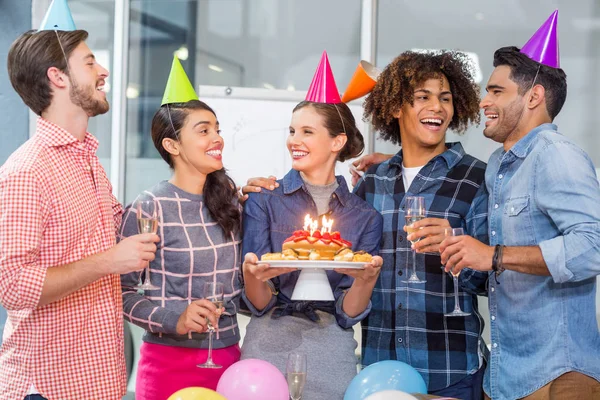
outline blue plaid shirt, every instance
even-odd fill
[[[472,313],[467,317],[443,317],[454,309],[453,278],[442,270],[439,254],[417,254],[417,274],[428,281],[424,284],[408,284],[404,282],[412,265],[412,258],[410,244],[403,229],[405,222],[403,207],[405,195],[425,197],[427,217],[446,218],[452,227],[463,227],[466,233],[484,242],[488,243],[487,222],[488,195],[485,186],[485,164],[464,152],[461,143],[448,144],[448,149],[428,162],[419,172],[406,192],[402,177],[402,151],[384,163],[371,167],[355,188],[355,193],[372,205],[383,215],[384,223],[380,252],[384,261],[383,268],[372,296],[372,310],[362,324],[362,365],[367,365],[384,360],[398,360],[408,363],[421,373],[430,391],[438,390],[452,385],[478,370],[489,353],[481,336],[484,322],[477,309],[477,294],[484,294],[488,274],[465,269],[459,277],[460,286],[459,291],[460,305],[463,310]]]

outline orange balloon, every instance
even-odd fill
[[[206,388],[198,387],[190,387],[188,388],[182,389],[176,392],[169,397],[168,400],[228,400],[218,393],[212,390]]]
[[[347,88],[342,97],[342,102],[346,103],[353,100],[361,97],[369,93],[375,85],[379,72],[371,63],[361,60],[358,65],[352,78]]]

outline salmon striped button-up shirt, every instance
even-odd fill
[[[32,385],[48,400],[81,399],[120,399],[125,392],[126,378],[123,344],[122,304],[119,275],[106,276],[51,304],[38,306],[47,269],[75,262],[94,254],[108,250],[115,244],[116,230],[120,223],[122,207],[112,194],[112,188],[96,154],[99,142],[88,132],[83,143],[63,129],[39,117],[36,135],[14,152],[0,169],[0,303],[8,312],[0,354],[0,399],[23,399]]]

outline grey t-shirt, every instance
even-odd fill
[[[315,202],[317,209],[318,214],[321,215],[329,211],[329,205],[332,195],[335,191],[339,185],[336,179],[332,184],[322,185],[314,185],[308,182],[303,178],[304,183],[306,188],[311,196]],[[313,216],[314,219],[317,216]]]

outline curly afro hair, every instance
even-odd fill
[[[464,133],[471,123],[479,124],[480,120],[479,105],[479,86],[473,81],[473,73],[471,65],[466,54],[455,51],[447,51],[419,53],[408,51],[401,54],[389,64],[379,76],[373,90],[365,100],[364,109],[364,120],[370,120],[373,126],[379,133],[382,139],[398,145],[401,144],[400,130],[398,121],[394,116],[405,103],[414,104],[414,91],[417,86],[429,79],[441,78],[443,74],[448,80],[453,97],[454,115],[448,127],[460,134]]]

